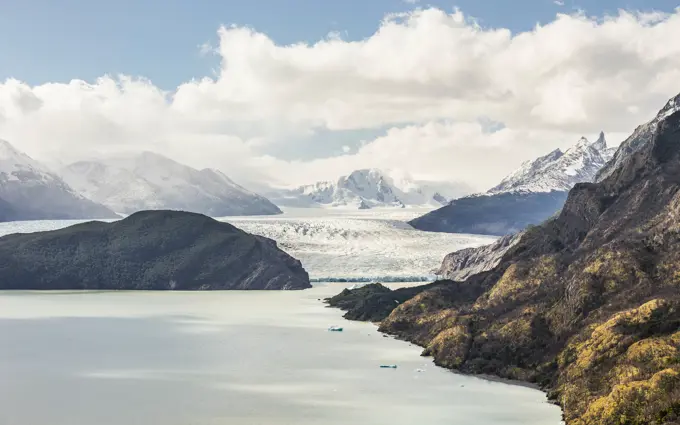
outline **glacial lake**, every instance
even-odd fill
[[[318,300],[339,292],[344,284],[328,284],[297,292],[0,292],[0,425],[331,425],[453,425],[560,425],[561,409],[548,403],[544,394],[534,389],[458,375],[434,366],[429,359],[420,357],[421,348],[380,335],[373,324],[344,321],[339,310],[327,308]],[[328,332],[330,325],[344,326],[344,332]],[[398,369],[380,369],[380,364],[396,364]]]

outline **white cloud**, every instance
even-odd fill
[[[564,6],[565,4],[566,3],[562,0],[554,0],[553,3],[558,6]]]
[[[507,29],[483,29],[459,12],[449,13],[431,8],[387,17],[372,36],[360,41],[345,41],[339,32],[313,44],[278,45],[263,33],[237,26],[220,28],[215,49],[222,60],[219,76],[183,83],[173,92],[163,92],[150,81],[106,76],[90,84],[80,81],[30,86],[13,79],[0,84],[0,135],[37,157],[57,157],[64,161],[121,150],[151,149],[196,166],[217,166],[241,181],[264,180],[295,184],[332,176],[359,167],[407,168],[416,177],[469,181],[481,188],[489,186],[525,159],[601,131],[624,134],[651,117],[669,97],[680,91],[680,43],[680,11],[668,15],[625,13],[595,21],[583,15],[557,15],[553,23],[514,35]],[[329,158],[307,161],[278,159],[270,154],[274,145],[323,130],[360,130],[387,127],[386,134],[338,156],[337,146],[328,149]],[[505,125],[502,129],[491,133],[479,123],[482,118]],[[360,145],[350,140],[342,145]]]

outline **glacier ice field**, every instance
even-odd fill
[[[492,243],[497,238],[490,236],[423,232],[414,229],[405,222],[429,211],[420,208],[363,210],[308,208],[286,208],[283,215],[267,216],[229,217],[218,218],[248,232],[276,240],[279,247],[301,261],[313,281],[332,281],[336,280],[357,281],[413,281],[433,279],[435,271],[446,254],[460,249]],[[89,220],[44,220],[0,223],[0,236],[13,233],[25,233],[58,229]]]

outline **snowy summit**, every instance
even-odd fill
[[[96,200],[121,213],[131,213],[142,210],[169,209],[196,212],[215,217],[241,215],[262,215],[277,214],[282,212],[267,199],[238,185],[221,172],[213,169],[198,170],[155,153],[145,152],[138,155],[99,161],[85,161],[72,164],[62,170],[65,179],[75,188],[90,198]]]
[[[523,163],[521,167],[505,178],[496,186],[489,190],[486,194],[495,194],[511,192],[536,192],[569,191],[576,183],[592,181],[597,173],[612,157],[615,149],[608,149],[604,133],[600,133],[599,139],[592,143],[585,138],[581,138],[577,143],[565,152],[557,149],[542,157]]]
[[[448,197],[440,192],[456,192],[454,187],[439,188],[434,184],[418,182],[404,174],[400,175],[395,172],[391,174],[377,169],[362,169],[354,171],[348,175],[339,177],[336,182],[324,181],[315,183],[288,190],[281,190],[273,192],[268,196],[278,205],[296,207],[342,207],[356,209],[367,209],[381,207],[404,208],[410,206],[438,206],[445,205],[449,201]]]
[[[39,162],[17,149],[11,144],[4,140],[0,140],[0,221],[13,220],[60,219],[105,218],[114,218],[118,217],[113,211],[88,199],[75,191],[56,174]]]
[[[564,152],[558,149],[534,160],[525,162],[521,167],[502,180],[499,184],[485,193],[472,195],[457,199],[445,206],[408,222],[414,227],[420,230],[440,232],[485,234],[502,236],[520,231],[530,225],[542,222],[560,210],[566,200],[569,191],[576,183],[593,181],[597,173],[612,157],[613,149],[608,148],[603,132],[593,144],[583,137],[576,144]]]

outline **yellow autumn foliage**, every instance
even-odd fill
[[[557,270],[556,262],[554,256],[544,256],[537,259],[531,266],[528,272],[522,274],[516,264],[511,265],[488,293],[488,304],[495,305],[516,299],[520,294],[525,293],[528,295],[545,281],[549,279],[555,279]]]
[[[652,424],[657,414],[673,404],[668,394],[676,389],[680,383],[680,374],[677,370],[668,368],[656,373],[650,379],[615,385],[610,393],[592,402],[583,416],[574,421],[574,425],[593,425]]]
[[[594,328],[590,338],[574,347],[574,351],[578,353],[575,363],[571,368],[574,369],[570,375],[574,378],[593,366],[597,362],[601,362],[618,354],[617,350],[625,337],[626,336],[617,331],[617,327],[623,324],[632,325],[638,325],[647,322],[652,319],[654,313],[668,304],[664,300],[660,299],[655,299],[644,304],[637,308],[618,313],[604,323]]]
[[[456,325],[440,332],[429,344],[426,348],[425,354],[434,356],[438,361],[440,365],[450,368],[458,368],[464,361],[467,354],[468,347],[471,340],[471,336],[466,326],[460,325]]]

